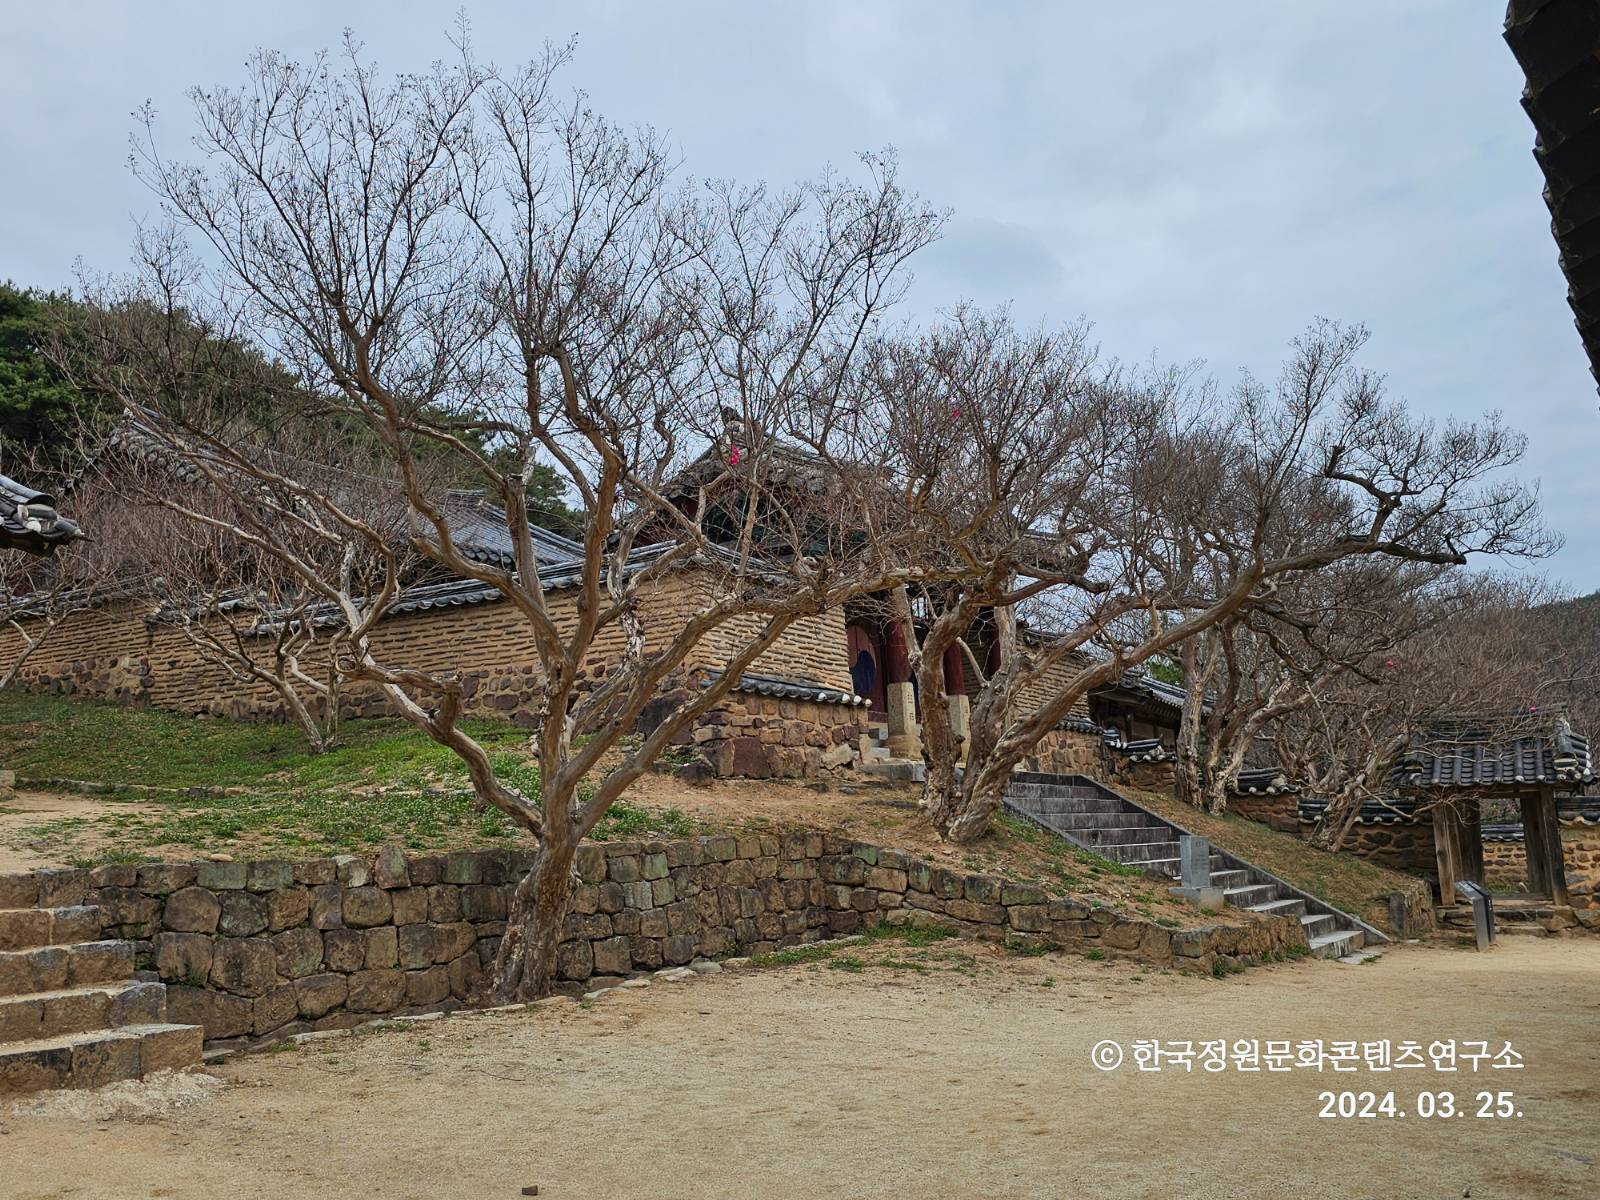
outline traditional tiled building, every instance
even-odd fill
[[[806,777],[881,757],[917,759],[919,706],[900,625],[872,616],[886,606],[864,603],[800,618],[686,738],[691,757],[715,775]],[[129,588],[106,594],[78,614],[27,661],[20,677],[22,687],[239,719],[283,719],[281,700],[266,683],[248,683],[209,663],[146,595]],[[377,626],[372,640],[380,659],[426,671],[458,673],[470,712],[525,723],[532,720],[541,696],[541,671],[526,618],[493,587],[465,578],[435,578],[412,585]],[[1120,763],[1164,761],[1174,743],[1182,693],[1139,672],[1096,694],[1039,747],[1032,766],[1106,774]],[[640,618],[649,630],[671,630],[713,597],[718,575],[689,561],[642,588]],[[449,508],[454,540],[468,557],[509,569],[511,544],[504,513],[476,493],[454,493]],[[581,544],[544,530],[534,530],[548,601],[558,624],[571,618],[581,571]],[[676,688],[700,686],[715,676],[756,617],[714,630],[691,654],[659,702],[670,702]],[[946,663],[946,677],[959,733],[976,683],[954,653]],[[377,689],[352,685],[343,694],[342,711],[349,716],[378,715],[386,705]],[[620,628],[611,643],[603,640],[586,669],[598,679],[622,651]],[[992,665],[999,649],[982,621],[971,634],[975,652]],[[666,542],[635,551],[628,570],[642,570],[664,553]],[[17,632],[0,629],[0,657],[8,652]]]

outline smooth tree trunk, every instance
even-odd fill
[[[531,869],[518,883],[509,906],[507,924],[494,962],[493,996],[500,1003],[528,1002],[550,995],[557,980],[557,960],[576,879],[573,867],[579,838],[549,836],[541,846]]]
[[[1344,791],[1331,799],[1316,823],[1308,840],[1316,848],[1331,852],[1339,851],[1359,815],[1362,804],[1360,793],[1353,791]]]

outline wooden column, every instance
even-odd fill
[[[1477,798],[1461,801],[1458,809],[1457,826],[1461,878],[1481,885],[1485,885],[1485,873],[1481,823],[1481,801]]]
[[[1432,809],[1436,861],[1441,905],[1451,905],[1458,902],[1455,890],[1455,884],[1460,877],[1459,846],[1456,834],[1457,818],[1454,809],[1447,803],[1438,803]]]
[[[1528,889],[1534,895],[1549,896],[1552,890],[1549,874],[1548,854],[1543,830],[1544,824],[1544,814],[1541,794],[1536,792],[1522,792],[1518,797],[1522,818]]]
[[[910,675],[908,647],[904,622],[891,618],[886,633],[885,691],[888,717],[888,752],[895,758],[921,758],[921,749],[916,726],[915,691]]]
[[[1530,890],[1537,894],[1550,896],[1553,903],[1565,905],[1570,903],[1565,871],[1563,850],[1553,788],[1547,787],[1520,796],[1524,833],[1524,842]]]

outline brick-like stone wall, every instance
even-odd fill
[[[1079,730],[1057,729],[1045,735],[1024,762],[1024,769],[1046,773],[1087,775],[1113,787],[1122,786],[1154,791],[1170,791],[1175,784],[1172,763],[1147,763],[1135,762],[1107,746],[1100,735]]]
[[[154,864],[39,873],[40,905],[97,905],[101,937],[133,939],[140,961],[167,982],[171,1020],[204,1025],[210,1042],[276,1037],[303,1030],[346,1027],[386,1014],[444,1010],[476,1002],[499,943],[512,887],[532,858],[525,851],[493,850],[407,855],[395,846],[369,859],[350,856],[293,862]],[[557,961],[565,989],[577,992],[647,970],[738,951],[758,953],[860,929],[877,921],[948,926],[960,934],[996,940],[1013,937],[1199,970],[1262,959],[1306,945],[1298,919],[1239,915],[1242,923],[1181,930],[1025,882],[940,868],[904,853],[810,831],[584,845],[577,860],[579,880]]]
[[[866,713],[865,707],[775,697],[747,692],[730,693],[717,708],[707,713],[683,741],[691,746],[714,775],[759,778],[811,777],[854,764],[859,757],[859,741]]]
[[[31,690],[150,705],[188,713],[252,720],[283,720],[287,716],[278,697],[266,685],[241,682],[204,660],[178,630],[145,621],[150,603],[124,599],[75,615],[26,663],[19,684]],[[510,603],[497,601],[397,615],[379,624],[373,637],[376,653],[388,662],[460,676],[469,712],[530,725],[542,698],[542,675],[528,622]],[[708,764],[721,775],[732,761],[759,763],[758,776],[814,775],[854,759],[836,751],[825,766],[820,760],[833,746],[856,741],[839,730],[860,720],[857,707],[806,702],[774,734],[764,697],[735,695],[723,706],[724,718],[708,718]],[[807,680],[848,693],[851,689],[843,611],[836,610],[799,619],[754,665],[753,671]],[[640,616],[649,638],[664,640],[711,599],[711,581],[686,570],[663,578],[642,593]],[[713,632],[691,653],[667,690],[720,667],[754,628],[754,619],[738,619]],[[340,709],[347,718],[389,714],[387,699],[374,687],[352,684],[345,688]],[[622,650],[620,629],[604,633],[584,670],[597,681]],[[557,626],[568,626],[576,617],[571,593],[554,593],[549,603]],[[0,663],[15,650],[20,633],[0,628]],[[736,753],[720,744],[743,736],[747,730],[761,749],[742,744]],[[728,737],[723,731],[737,727],[742,733]],[[747,718],[761,722],[740,727]]]
[[[1600,907],[1600,827],[1576,819],[1561,822],[1561,838],[1570,899],[1574,908]],[[1527,873],[1526,843],[1494,841],[1484,843],[1485,875],[1490,886],[1513,887],[1525,884]]]
[[[1230,793],[1228,797],[1228,808],[1231,812],[1266,825],[1280,832],[1301,833],[1298,815],[1298,796],[1292,794],[1276,795],[1255,795]]]

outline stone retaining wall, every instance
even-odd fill
[[[810,778],[856,765],[859,758],[859,742],[866,710],[863,706],[774,697],[752,692],[733,692],[679,739],[680,744],[693,747],[693,759],[687,774],[701,773],[721,777],[773,778]]]
[[[102,937],[134,939],[139,960],[168,983],[171,1020],[204,1025],[209,1041],[254,1040],[308,1030],[351,1026],[381,1015],[450,1009],[477,1002],[501,935],[512,885],[531,861],[528,852],[499,850],[407,855],[395,847],[368,858],[118,866],[39,873],[40,906],[98,905]],[[1032,884],[937,867],[903,853],[809,831],[787,833],[585,845],[576,863],[580,878],[557,963],[564,989],[574,992],[615,982],[632,973],[735,952],[758,953],[856,930],[877,922],[948,926],[960,934],[996,940],[1013,937],[1202,971],[1271,957],[1306,946],[1302,926],[1295,918],[1244,917],[1240,924],[1178,930]]]
[[[1056,729],[1045,735],[1023,762],[1024,769],[1041,773],[1086,775],[1113,787],[1122,786],[1151,791],[1170,791],[1174,785],[1173,763],[1138,763],[1107,746],[1100,734],[1074,729]]]

